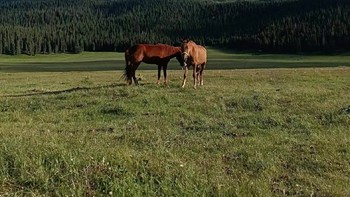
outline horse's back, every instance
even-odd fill
[[[175,53],[181,53],[181,49],[165,44],[138,44],[133,46],[132,46],[127,50],[128,52],[128,58],[133,62],[144,62],[150,64],[155,64],[167,62],[173,57]]]

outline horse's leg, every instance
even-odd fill
[[[197,71],[197,66],[195,65],[193,65],[193,74],[194,84],[193,88],[196,89],[196,85],[197,81],[196,82],[197,78],[197,74],[196,69]]]
[[[140,64],[141,63],[135,63],[132,68],[133,70],[132,71],[132,75],[135,85],[140,85],[138,83],[138,79],[136,77],[136,70]]]
[[[124,73],[125,71],[124,75],[126,79],[127,85],[131,85],[132,83],[132,72],[133,68],[132,67],[132,63],[131,63],[127,61],[126,62],[125,70]]]
[[[135,85],[138,85],[138,81],[135,75],[136,71],[137,70],[133,70],[132,75],[133,73],[133,78]]]
[[[163,65],[164,79],[164,84],[167,85],[167,64],[165,64]]]
[[[158,75],[157,84],[159,85],[160,84],[161,70],[161,66],[159,63],[158,68]]]
[[[200,83],[200,67],[199,65],[196,69],[196,81],[199,87]]]
[[[186,83],[186,79],[188,72],[188,66],[185,66],[184,79],[183,78],[182,88],[184,88]]]
[[[200,72],[200,85],[202,86],[203,85],[204,75],[205,64],[206,66],[205,62],[204,64],[202,64]]]

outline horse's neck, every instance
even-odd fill
[[[191,46],[188,51],[189,54],[192,55],[193,55],[194,52],[196,47],[195,45],[191,45]]]
[[[169,52],[171,53],[169,53],[171,57],[171,58],[176,57],[176,56],[181,54],[181,49],[176,48],[178,47],[174,47],[170,49]]]

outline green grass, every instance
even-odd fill
[[[48,196],[104,196],[108,195],[119,196],[349,196],[350,168],[350,80],[350,68],[336,68],[215,70],[206,71],[204,85],[195,90],[191,87],[191,76],[185,89],[180,89],[182,71],[169,71],[170,83],[168,87],[156,86],[156,71],[139,71],[143,79],[140,86],[124,86],[125,82],[120,80],[122,71],[79,72],[22,72],[14,73],[0,72],[0,154],[0,195],[21,196],[43,195]]]
[[[76,71],[100,71],[123,70],[125,66],[124,55],[123,53],[105,52],[86,52],[79,54],[63,54],[41,55],[32,56],[22,55],[16,56],[0,55],[0,72],[53,72]],[[350,66],[350,56],[346,54],[322,56],[318,55],[292,55],[268,54],[236,53],[232,51],[212,48],[208,47],[208,60],[207,69],[221,69],[250,68],[284,68],[307,67],[327,67]],[[181,68],[176,60],[172,59],[169,65],[169,70],[180,70]],[[156,66],[142,63],[139,69],[142,70],[155,70]]]

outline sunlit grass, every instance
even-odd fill
[[[318,68],[314,69],[278,69],[210,70],[206,72],[204,85],[195,90],[191,87],[192,77],[184,90],[180,88],[182,71],[169,71],[170,83],[168,87],[156,85],[156,71],[138,71],[142,78],[141,86],[126,86],[120,78],[122,71],[82,72],[0,73],[0,83],[4,84],[0,90],[0,195],[12,195],[85,196],[99,195],[128,196],[249,196],[349,196],[350,154],[350,102],[349,97],[350,87],[350,68]]]

